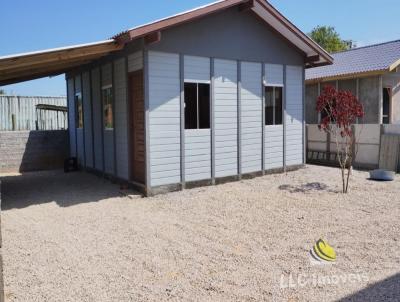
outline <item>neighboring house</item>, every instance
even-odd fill
[[[324,85],[332,85],[342,90],[346,90],[350,91],[360,99],[364,106],[365,117],[357,122],[365,124],[400,124],[400,40],[362,47],[332,54],[334,61],[333,65],[308,69],[306,73],[306,123],[313,124],[319,123],[320,117],[316,110],[316,100]]]
[[[70,121],[70,154],[77,157],[81,166],[119,180],[128,181],[140,188],[146,195],[202,184],[211,184],[274,171],[282,171],[299,167],[305,163],[304,72],[308,66],[332,64],[331,56],[292,24],[267,2],[262,0],[227,0],[218,2],[123,32],[108,41],[43,52],[23,55],[20,64],[35,62],[37,68],[30,78],[68,71],[66,77]],[[0,83],[12,83],[26,76],[10,70],[12,76],[0,78]],[[48,65],[57,54],[59,67]],[[0,71],[2,61],[10,60],[11,57],[0,59]],[[39,63],[44,58],[47,62]]]

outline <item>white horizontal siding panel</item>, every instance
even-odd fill
[[[241,156],[242,160],[241,165],[242,169],[242,173],[248,173],[260,171],[262,170],[262,64],[256,63],[242,62],[241,66],[241,144],[242,152]]]
[[[286,166],[295,165],[299,165],[303,163],[303,153],[304,151],[303,140],[303,69],[301,66],[286,66],[286,110],[287,114],[286,121]]]
[[[211,178],[211,133],[210,129],[196,129],[192,130],[185,130],[185,181],[195,181],[209,179]]]
[[[265,126],[265,168],[266,170],[278,168],[283,168],[283,125],[271,125],[269,126]]]
[[[237,109],[238,104],[237,91],[237,61],[221,60],[217,59],[214,63],[214,68],[215,78],[214,82],[215,114],[215,162],[216,168],[215,173],[216,177],[221,177],[237,175],[238,173],[238,149],[237,138],[238,125],[237,121],[238,113]],[[230,112],[231,114],[228,118],[226,112]],[[224,114],[219,115],[222,111]]]
[[[184,78],[185,82],[210,82],[210,59],[208,58],[192,56],[184,56]]]
[[[149,111],[150,161],[150,186],[156,186],[179,183],[181,180],[180,171],[180,115],[173,116],[170,112],[180,112],[180,68],[179,55],[159,52],[150,51],[148,54],[149,82]],[[156,169],[152,168],[159,165],[167,165],[168,169],[164,170],[162,168]],[[162,119],[161,122],[156,120]]]
[[[283,65],[277,64],[265,64],[265,77],[266,85],[274,86],[275,85],[282,86],[284,82],[283,77]]]

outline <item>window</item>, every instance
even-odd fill
[[[83,127],[83,110],[82,97],[81,93],[76,93],[75,95],[76,117],[76,128],[82,129]]]
[[[390,124],[390,115],[391,93],[391,89],[389,88],[383,88],[383,124]]]
[[[200,83],[185,83],[184,86],[185,117],[185,129],[210,129],[210,84]]]
[[[265,125],[282,125],[283,119],[283,87],[266,86],[265,89]]]
[[[107,86],[102,88],[102,100],[103,108],[104,128],[107,129],[112,129],[114,128],[113,119],[113,99],[112,88],[111,86]]]

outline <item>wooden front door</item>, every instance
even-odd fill
[[[145,184],[145,159],[146,155],[145,148],[145,116],[144,93],[144,87],[143,70],[132,72],[129,76],[129,87],[130,109],[130,159],[130,176],[131,180],[144,184]]]

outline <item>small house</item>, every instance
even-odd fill
[[[10,77],[0,77],[0,83],[10,83],[24,79],[66,72],[69,117],[70,155],[77,158],[82,168],[122,181],[129,182],[147,195],[198,185],[212,184],[301,167],[305,162],[305,125],[304,94],[305,69],[333,63],[332,57],[302,32],[265,0],[224,0],[122,32],[107,41],[44,52],[22,55],[21,64],[25,60],[35,62],[35,68],[19,74],[23,67],[10,72]],[[57,53],[57,63],[49,64]]]

